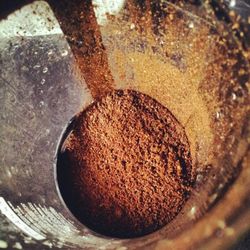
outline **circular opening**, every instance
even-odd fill
[[[121,238],[132,238],[142,236],[153,232],[161,228],[172,220],[181,210],[189,196],[193,183],[194,177],[188,140],[184,129],[170,111],[158,102],[147,95],[131,90],[115,90],[92,104],[76,116],[66,130],[59,147],[57,163],[57,179],[60,192],[67,206],[79,221],[94,231],[103,235]]]

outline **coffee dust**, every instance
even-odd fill
[[[95,17],[94,8],[90,0],[85,1],[79,0],[70,1],[66,0],[50,0],[49,3],[54,13],[60,24],[61,29],[66,37],[76,61],[75,69],[74,67],[76,77],[80,78],[81,81],[86,83],[88,88],[94,99],[97,99],[105,95],[113,89],[114,81],[110,71],[106,51],[102,41],[102,36]]]
[[[176,216],[182,208],[189,194],[193,178],[189,144],[184,129],[170,112],[170,111],[155,100],[148,96],[132,90],[116,90],[91,105],[77,116],[72,125],[72,130],[63,144],[58,163],[58,179],[60,190],[67,205],[80,221],[93,230],[104,235],[124,238],[141,236],[152,232],[162,227]]]

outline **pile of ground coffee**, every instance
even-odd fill
[[[148,96],[132,90],[116,90],[91,105],[77,116],[71,126],[71,130],[63,144],[58,162],[58,181],[61,193],[67,205],[80,221],[96,232],[106,235],[124,238],[141,236],[152,232],[160,228],[173,219],[179,212],[183,206],[188,196],[192,180],[192,167],[188,141],[183,128],[167,108]]]

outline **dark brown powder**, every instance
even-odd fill
[[[116,90],[91,105],[85,110],[79,114],[71,126],[71,130],[63,144],[58,163],[58,183],[65,202],[78,219],[93,230],[105,235],[124,238],[141,236],[152,232],[162,227],[176,216],[183,206],[188,196],[193,178],[189,145],[184,129],[170,112],[163,106],[155,100],[148,96],[131,90]]]
[[[94,8],[90,0],[76,0],[72,1],[64,0],[49,0],[49,3],[60,24],[61,29],[66,37],[76,60],[77,66],[75,69],[76,76],[84,79],[94,99],[97,99],[106,94],[113,89],[113,78],[110,71],[108,63],[108,59],[105,48],[102,42],[102,38],[100,30],[95,17]]]

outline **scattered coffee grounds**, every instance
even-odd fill
[[[76,0],[72,1],[64,0],[48,0],[49,3],[60,24],[61,29],[66,37],[72,51],[76,60],[77,66],[74,70],[77,78],[86,83],[94,99],[97,99],[105,95],[113,89],[114,80],[110,71],[106,51],[102,41],[102,37],[99,25],[97,23],[93,6],[92,1],[86,0]]]
[[[60,190],[67,205],[75,216],[83,223],[91,229],[104,235],[122,238],[141,236],[152,232],[162,227],[176,216],[184,205],[190,191],[192,180],[192,167],[188,141],[183,128],[168,109],[147,95],[131,90],[116,90],[91,105],[77,116],[70,126],[67,136],[62,145],[58,160],[58,181]]]

